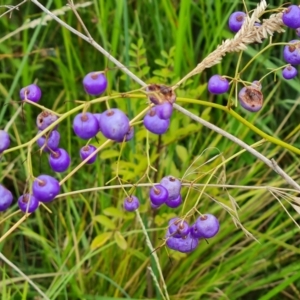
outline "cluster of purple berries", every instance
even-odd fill
[[[294,78],[298,75],[298,71],[295,66],[300,65],[300,40],[292,40],[288,43],[293,45],[285,45],[283,52],[283,57],[286,62],[290,64],[290,65],[283,69],[282,74],[284,78],[289,80]],[[283,12],[282,19],[283,23],[288,27],[296,30],[296,35],[300,38],[300,7],[296,5],[291,5]]]
[[[182,202],[182,198],[180,193],[181,189],[181,181],[173,176],[166,176],[161,179],[160,184],[155,185],[150,189],[149,196],[152,208],[156,209],[160,207],[164,204],[171,208],[176,208],[180,206]],[[124,199],[123,207],[127,211],[135,211],[140,205],[138,198],[135,196],[129,196]]]
[[[199,217],[194,224],[190,226],[187,222],[177,217],[171,219],[168,224],[168,228],[166,234],[166,244],[170,249],[178,251],[184,253],[191,252],[196,249],[201,239],[206,239],[214,237],[218,233],[220,225],[218,219],[214,215],[210,214],[206,214]]]
[[[38,207],[40,202],[47,203],[53,200],[60,192],[60,186],[58,181],[54,177],[47,175],[41,175],[34,179],[32,186],[32,194],[28,193],[21,195],[18,199],[18,205],[20,209],[24,212],[33,213]],[[11,192],[2,185],[0,185],[0,211],[3,211],[10,207],[13,201],[13,196]]]

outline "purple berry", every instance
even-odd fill
[[[162,119],[158,116],[156,112],[156,108],[154,107],[155,108],[151,108],[147,114],[145,115],[144,120],[143,122],[146,129],[152,133],[160,135],[165,133],[168,129],[170,124],[170,120],[168,119]]]
[[[196,224],[193,224],[190,228],[190,233],[193,238],[197,238],[198,239],[203,238],[202,234],[198,232],[198,230],[196,226]]]
[[[156,113],[159,118],[162,119],[166,120],[170,119],[171,116],[173,111],[173,106],[172,104],[168,102],[165,102],[161,104],[155,106]]]
[[[160,205],[156,205],[151,202],[150,201],[151,207],[152,209],[156,209],[156,210],[160,208],[162,206]]]
[[[34,181],[32,186],[32,190],[33,194],[39,201],[44,202],[49,202],[53,200],[60,192],[60,187],[59,183],[55,178],[48,175],[39,175]]]
[[[7,132],[3,130],[0,130],[0,153],[1,153],[7,149],[8,147],[9,149],[10,143],[10,138]]]
[[[174,177],[170,175],[168,176],[166,176],[161,179],[160,184],[166,188],[169,196],[168,199],[173,200],[177,198],[178,198],[179,195],[181,190],[181,181]]]
[[[96,96],[101,94],[106,90],[107,86],[107,80],[103,73],[99,72],[90,72],[84,77],[83,81],[83,85],[85,90],[88,94]]]
[[[20,96],[21,100],[23,100],[27,99],[33,102],[38,102],[40,99],[42,94],[40,88],[35,84],[31,84],[25,87],[20,90]]]
[[[299,6],[295,5],[291,5],[283,12],[282,16],[282,20],[285,25],[291,28],[296,29],[299,27],[300,27],[300,10]]]
[[[256,80],[252,82],[251,85],[252,86],[258,90],[261,90],[262,89],[262,85],[260,81]]]
[[[229,83],[227,79],[219,75],[214,75],[209,79],[208,84],[208,88],[209,92],[215,94],[219,94],[226,93],[229,89]]]
[[[238,32],[241,28],[243,24],[246,17],[246,13],[245,13],[241,11],[237,11],[237,12],[232,13],[229,18],[228,25],[231,31],[236,32]]]
[[[66,150],[63,149],[63,148],[59,148],[56,150],[51,152],[49,156],[49,163],[52,170],[56,172],[63,172],[67,170],[70,165],[71,160],[69,155]]]
[[[97,120],[92,113],[86,112],[84,113],[80,113],[76,115],[73,121],[73,129],[76,135],[81,138],[86,140],[92,138],[96,136],[99,130],[99,125]]]
[[[45,129],[58,119],[58,116],[54,114],[51,112],[47,111],[43,111],[38,115],[36,120],[36,124],[39,130],[43,130]]]
[[[195,225],[199,234],[200,235],[204,238],[209,238],[213,237],[218,233],[220,225],[218,220],[214,215],[210,214],[206,214],[204,215],[199,217],[196,221]]]
[[[168,207],[172,208],[176,208],[180,206],[182,203],[182,198],[180,194],[174,199],[172,199],[168,198],[165,203]]]
[[[160,185],[155,185],[155,186],[151,188],[149,194],[150,200],[152,204],[160,206],[160,205],[164,204],[168,197],[168,192],[166,188],[164,186]]]
[[[297,43],[297,45],[287,45],[284,47],[283,54],[284,60],[288,63],[292,65],[299,65],[300,63],[300,40],[292,40],[288,43],[296,44],[294,43]]]
[[[179,238],[175,238],[171,236],[167,237],[166,244],[170,249],[184,253],[192,252],[192,251],[196,249],[199,243],[199,241],[198,239],[194,239],[190,234],[186,236]]]
[[[242,107],[251,112],[256,112],[258,111],[262,108],[263,104],[263,96],[260,90],[257,89],[252,86],[246,86],[248,87],[243,87],[240,91],[238,95],[239,101]]]
[[[13,196],[11,192],[2,185],[0,183],[0,211],[4,211],[8,208],[9,208],[13,201]]]
[[[123,205],[125,210],[131,212],[137,210],[140,205],[138,198],[135,196],[129,196],[124,199],[124,201]]]
[[[299,26],[296,30],[296,34],[299,38],[300,36],[300,28]]]
[[[84,160],[90,155],[94,152],[95,152],[97,148],[95,146],[91,145],[86,145],[80,149],[80,156],[82,160]],[[95,154],[85,163],[90,164],[94,163],[97,157],[97,154]]]
[[[172,237],[179,238],[183,237],[189,234],[190,230],[189,224],[185,221],[182,221],[180,218],[176,217],[177,218],[172,218],[169,222],[169,232]]]
[[[292,66],[287,66],[287,67],[283,69],[282,74],[283,77],[288,80],[291,79],[295,78],[298,74],[298,72],[296,68]]]
[[[49,148],[50,150],[54,150],[58,149],[60,140],[60,135],[58,131],[56,130],[54,130],[49,133],[39,138],[37,141],[38,146],[41,148],[43,147],[43,151],[48,152],[49,152]],[[40,133],[41,131],[37,132]]]
[[[33,212],[38,208],[39,204],[39,200],[34,196],[30,194],[24,194],[18,198],[18,205],[21,211],[22,210],[25,214],[26,212],[31,213]]]
[[[101,119],[102,113],[95,113],[93,114],[96,119],[97,119],[99,127],[99,131],[101,131],[100,123]]]
[[[102,113],[101,119],[100,121],[100,125],[103,135],[107,138],[116,141],[123,141],[124,138],[126,134],[130,131],[130,127],[129,120],[125,113],[122,111],[116,108],[112,108]]]

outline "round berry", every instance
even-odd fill
[[[123,141],[125,135],[129,132],[130,128],[129,120],[125,113],[122,111],[116,108],[112,108],[102,113],[101,119],[100,121],[100,125],[102,132],[102,134],[107,138],[116,141]]]
[[[197,228],[196,225],[197,224],[193,224],[190,228],[190,233],[193,238],[196,238],[199,239],[204,237],[200,234],[202,233],[199,233]]]
[[[237,11],[237,12],[232,13],[229,18],[228,25],[230,30],[234,32],[238,32],[242,26],[246,17],[246,13],[245,13],[241,11]]]
[[[206,214],[202,216],[201,216],[196,220],[195,225],[199,234],[200,235],[204,238],[209,238],[213,237],[218,233],[220,225],[218,220],[214,215],[210,214]]]
[[[240,91],[238,95],[239,101],[242,107],[251,112],[256,112],[258,111],[262,108],[263,104],[263,96],[260,90],[257,89],[252,86],[246,86],[248,87],[243,87]]]
[[[3,211],[10,207],[13,201],[13,196],[11,192],[2,185],[0,183],[0,211]]]
[[[9,148],[10,144],[10,138],[7,132],[3,130],[0,130],[0,153],[1,153],[5,150]]]
[[[287,45],[284,47],[283,54],[284,60],[288,63],[292,65],[299,65],[300,63],[300,40],[291,40],[289,43],[293,44],[298,43],[295,45]]]
[[[21,211],[22,210],[25,214],[26,212],[30,213],[34,212],[38,207],[39,206],[39,202],[37,198],[34,196],[30,194],[24,194],[18,198],[18,205]]]
[[[262,89],[262,85],[260,81],[256,80],[252,82],[251,85],[252,86],[258,90],[261,90]]]
[[[291,5],[283,12],[282,16],[282,20],[285,25],[291,28],[296,29],[299,27],[300,27],[300,10],[299,6],[295,5]]]
[[[143,122],[146,129],[151,132],[155,134],[159,134],[160,135],[165,133],[168,129],[170,124],[170,120],[168,119],[162,119],[158,116],[156,112],[156,108],[154,107],[155,108],[151,108],[147,114],[145,116]]]
[[[176,208],[180,206],[182,202],[182,198],[180,194],[174,199],[172,199],[168,198],[165,203],[168,207],[172,208]]]
[[[156,205],[151,202],[150,202],[152,210],[153,209],[158,209],[162,206],[160,205]]]
[[[103,73],[99,72],[90,72],[85,76],[83,80],[83,84],[85,91],[89,94],[94,96],[102,94],[106,89],[107,87],[107,80]]]
[[[38,115],[36,120],[36,124],[39,130],[43,130],[45,129],[58,119],[58,116],[54,114],[51,112],[47,111],[43,111]]]
[[[292,66],[287,66],[287,67],[283,69],[282,74],[283,77],[288,80],[291,79],[295,78],[298,74],[298,72],[296,68]]]
[[[95,137],[99,131],[99,125],[97,120],[92,113],[86,112],[84,113],[80,113],[76,115],[73,121],[73,129],[76,135],[81,138],[86,140]]]
[[[103,113],[95,113],[93,114],[96,119],[97,119],[99,127],[99,131],[101,131],[100,122],[102,114]]]
[[[49,152],[49,148],[51,150],[57,150],[59,146],[60,139],[60,135],[58,131],[56,130],[52,130],[51,132],[46,135],[40,137],[37,141],[38,146],[41,148],[43,148],[43,151],[48,152]],[[37,132],[40,133],[41,131]]]
[[[34,181],[32,186],[32,190],[33,194],[39,201],[44,202],[49,202],[53,200],[60,192],[60,186],[58,180],[57,181],[54,177],[47,175],[39,175]]]
[[[172,104],[168,102],[165,102],[161,104],[155,106],[156,113],[159,118],[162,119],[169,120],[171,116],[173,111],[173,106]]]
[[[197,247],[199,243],[199,241],[198,239],[194,239],[189,233],[189,235],[179,238],[175,238],[171,236],[168,236],[166,242],[166,244],[170,249],[184,253],[186,253],[194,251]]]
[[[296,34],[299,38],[300,36],[300,28],[299,26],[296,30]]]
[[[80,149],[80,156],[82,160],[84,160],[94,152],[95,152],[97,148],[95,146],[91,145],[86,145]],[[90,164],[94,163],[97,157],[97,154],[95,154],[85,163]]]
[[[135,196],[129,196],[125,198],[123,205],[125,210],[131,212],[137,210],[140,205],[138,198]]]
[[[164,186],[160,185],[155,185],[155,186],[151,188],[149,194],[150,200],[152,204],[160,206],[160,205],[164,204],[168,197],[168,192],[166,188]]]
[[[169,222],[169,232],[172,237],[179,238],[183,237],[189,234],[190,230],[189,224],[185,221],[183,221],[179,218],[175,217],[177,218],[172,218]]]
[[[168,176],[166,176],[161,179],[160,184],[167,189],[168,193],[168,199],[173,200],[177,198],[178,198],[179,195],[181,190],[181,181],[178,179],[170,175]]]
[[[27,99],[33,102],[38,102],[40,99],[42,95],[40,88],[35,84],[31,84],[25,87],[20,90],[20,96],[21,100],[23,100]]]
[[[56,172],[63,172],[67,170],[70,165],[71,160],[69,155],[67,151],[62,148],[58,148],[57,150],[51,152],[49,156],[49,164],[52,170]]]
[[[208,84],[208,89],[210,93],[217,94],[221,94],[226,93],[229,89],[229,83],[227,79],[219,75],[214,75],[209,79]]]

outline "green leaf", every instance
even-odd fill
[[[176,152],[179,158],[182,162],[184,162],[188,159],[189,155],[186,148],[181,145],[177,145],[176,148]]]
[[[119,218],[125,217],[124,216],[124,212],[119,209],[118,209],[115,207],[108,207],[103,210],[103,213],[108,216]]]
[[[160,59],[155,59],[155,63],[160,66],[165,67],[168,65],[162,60]]]
[[[142,38],[141,37],[138,41],[138,47],[141,48],[142,47],[144,42]]]
[[[102,215],[97,215],[99,216],[95,216],[93,219],[98,222],[105,227],[109,229],[114,230],[116,229],[116,226],[114,222],[106,216]]]
[[[112,236],[112,232],[105,232],[95,237],[92,242],[90,247],[91,247],[92,251],[93,250],[100,247],[106,243],[111,237]]]
[[[105,150],[100,153],[100,158],[103,159],[107,159],[115,157],[118,157],[119,155],[119,151],[108,149],[110,150]]]
[[[126,250],[127,248],[127,243],[125,239],[119,231],[116,231],[114,235],[114,240],[115,238],[116,243],[122,250]]]

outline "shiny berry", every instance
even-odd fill
[[[193,224],[190,228],[190,233],[193,238],[199,238],[197,239],[204,238],[200,232],[199,234],[198,228],[197,230],[196,224]]]
[[[51,112],[47,111],[43,111],[38,115],[36,120],[36,124],[39,130],[43,130],[45,129],[53,123],[58,119],[58,116],[54,114]]]
[[[168,199],[172,200],[178,198],[179,195],[181,190],[181,181],[178,179],[170,175],[168,176],[166,176],[161,179],[160,184],[166,188],[168,192]]]
[[[158,116],[156,112],[156,108],[154,107],[155,108],[151,108],[147,114],[145,116],[143,122],[146,129],[152,133],[160,135],[165,133],[168,129],[170,124],[170,120],[168,119],[162,119]]]
[[[95,113],[93,114],[96,119],[97,119],[99,127],[99,131],[101,131],[100,123],[101,119],[102,113]]]
[[[39,201],[44,202],[49,202],[53,200],[60,192],[60,186],[58,180],[57,181],[54,177],[47,175],[39,175],[34,181],[32,186],[32,190],[33,194]]]
[[[91,145],[86,145],[80,149],[80,156],[82,160],[84,160],[94,152],[95,152],[97,148],[95,146]],[[94,163],[97,157],[97,154],[95,154],[85,163],[90,164]]]
[[[107,87],[107,80],[103,73],[99,72],[91,72],[86,75],[83,80],[83,84],[85,91],[89,94],[94,96],[102,94],[106,89]]]
[[[252,86],[248,86],[242,88],[239,93],[238,96],[239,101],[242,107],[251,112],[256,112],[260,110],[262,108],[263,104],[263,95],[260,90],[257,89]]]
[[[100,125],[102,133],[106,138],[116,141],[123,141],[123,140],[126,135],[130,130],[130,127],[129,120],[125,113],[119,109],[115,108],[112,108],[102,113],[102,115],[100,121]]]
[[[31,84],[25,87],[20,90],[20,96],[21,100],[23,100],[27,99],[33,102],[38,102],[40,99],[42,95],[40,88],[35,84]]]
[[[164,102],[164,103],[156,105],[155,108],[157,116],[161,119],[165,119],[166,120],[170,119],[171,116],[173,111],[173,106],[172,104],[168,102]]]
[[[13,196],[11,192],[2,185],[0,183],[0,211],[4,211],[10,207],[13,201]]]
[[[76,115],[73,121],[73,129],[76,135],[81,138],[86,140],[92,138],[96,136],[99,130],[99,125],[97,120],[92,113],[86,112],[84,113],[80,113]]]
[[[201,216],[196,220],[195,225],[198,231],[198,234],[202,236],[204,238],[209,238],[213,237],[218,233],[220,225],[218,220],[214,215],[210,214],[206,214],[202,216]]]
[[[10,144],[10,138],[7,132],[3,130],[0,130],[0,153],[1,153],[7,149],[9,148]]]
[[[49,152],[49,148],[50,150],[54,150],[58,149],[60,140],[60,135],[58,131],[57,130],[53,130],[45,135],[44,135],[37,140],[37,143],[40,148],[43,148],[43,151],[48,152]],[[40,133],[41,131],[37,132]]]
[[[288,80],[291,79],[295,78],[298,74],[298,72],[296,68],[292,66],[288,66],[282,70],[282,76],[286,79]]]
[[[182,221],[180,218],[176,217],[174,218],[172,218],[169,222],[169,231],[170,235],[176,238],[184,237],[185,236],[189,234],[190,230],[189,224],[185,221]]]
[[[159,206],[165,203],[165,202],[168,198],[168,192],[166,188],[164,186],[160,185],[156,185],[150,189],[149,195],[151,203],[152,203]]]
[[[291,5],[283,12],[282,16],[282,20],[285,25],[291,28],[296,29],[299,27],[300,27],[300,10],[299,6],[295,5]]]
[[[237,12],[232,13],[229,18],[228,25],[230,30],[234,32],[238,32],[242,26],[245,20],[246,16],[246,14],[245,13],[241,11],[237,11]]]
[[[176,238],[171,236],[167,236],[166,244],[170,249],[184,253],[188,253],[194,251],[197,247],[199,243],[199,240],[194,238],[189,234],[187,236],[179,238]]]
[[[182,203],[182,197],[180,194],[174,199],[172,199],[168,198],[165,203],[168,207],[172,208],[176,208],[180,206]]]
[[[209,92],[215,94],[219,94],[226,93],[229,89],[229,83],[227,79],[219,75],[214,75],[209,79],[208,84],[208,88]]]
[[[300,40],[292,40],[288,43],[295,44],[297,45],[287,45],[284,47],[283,54],[284,60],[288,63],[292,65],[299,65],[300,63]]]
[[[49,156],[49,164],[52,170],[56,172],[63,172],[67,170],[70,165],[71,160],[69,155],[67,151],[62,148],[58,148],[57,150],[51,152]]]
[[[18,205],[21,211],[22,210],[25,214],[26,212],[31,213],[33,212],[38,208],[39,204],[39,200],[34,196],[30,194],[24,194],[18,198]]]
[[[138,198],[135,196],[129,196],[125,198],[123,205],[125,210],[131,212],[137,210],[140,205]]]

